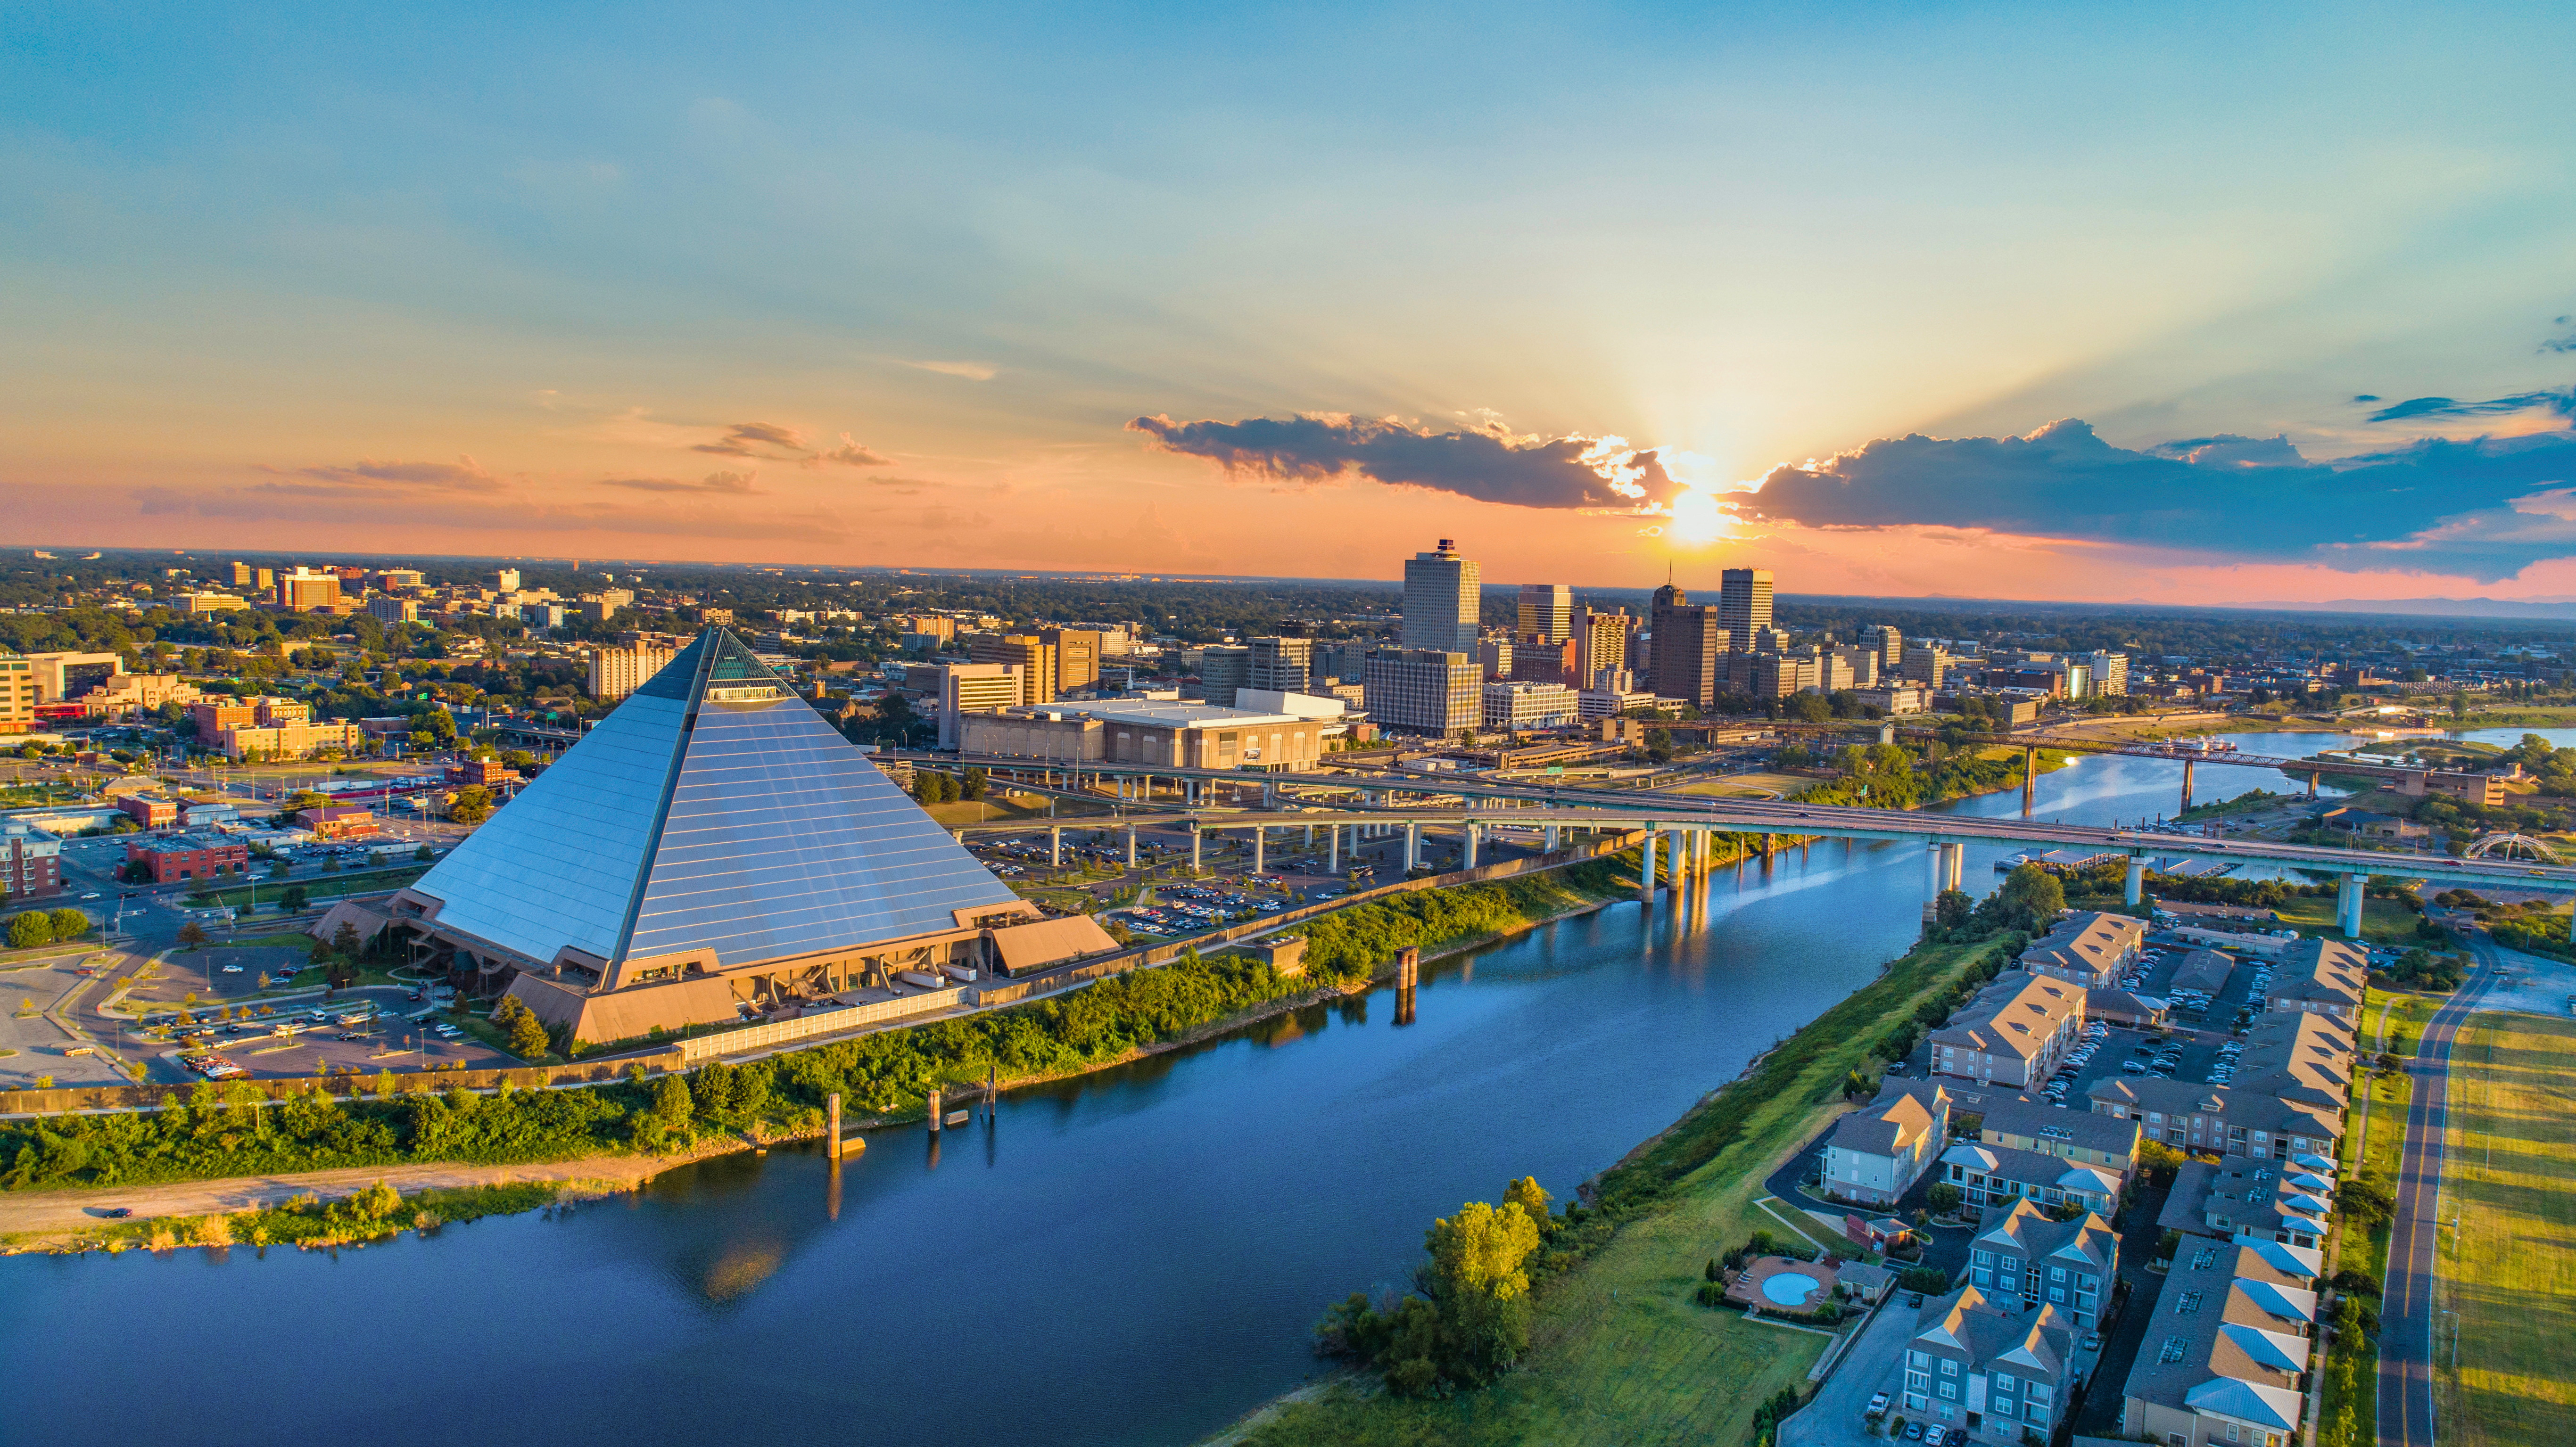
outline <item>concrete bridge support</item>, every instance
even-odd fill
[[[1265,872],[1265,858],[1266,826],[1255,825],[1252,830],[1253,857],[1252,862],[1252,873],[1257,875]]]
[[[1463,868],[1470,870],[1477,868],[1479,863],[1479,851],[1481,828],[1480,824],[1471,820],[1464,827],[1464,841]]]
[[[1559,848],[1560,829],[1557,825],[1545,826],[1544,835],[1544,851],[1550,853],[1555,853]]]
[[[2194,760],[2186,758],[2183,762],[2179,812],[2187,812],[2192,806],[2194,771]]]
[[[1050,869],[1061,869],[1062,828],[1053,828],[1049,831],[1050,849]]]
[[[1337,874],[1341,873],[1340,856],[1342,825],[1329,825],[1327,829],[1328,853],[1328,873]]]
[[[1945,855],[1944,875],[1946,890],[1962,890],[1964,883],[1964,868],[1965,846],[1962,842],[1944,845]]]
[[[2027,746],[2025,750],[2024,773],[2022,789],[2022,817],[2029,818],[2034,814],[2036,765],[2036,746]]]
[[[1137,864],[1138,845],[1136,828],[1131,824],[1126,830],[1126,863],[1128,869],[1133,870]]]
[[[1878,732],[1878,742],[1883,745],[1893,745],[1896,740],[1896,726],[1892,720],[1881,723]]]
[[[2128,862],[2124,882],[2124,903],[2133,908],[2141,904],[2143,893],[2143,880],[2145,865],[2141,857],[2133,855]]]
[[[1190,828],[1191,846],[1191,867],[1194,874],[1203,868],[1203,857],[1202,848],[1204,836],[1203,832],[1194,821]]]
[[[2345,938],[2358,939],[2362,933],[2365,892],[2367,876],[2363,874],[2347,874],[2342,877],[2338,894],[2338,923]]]
[[[1405,826],[1404,867],[1408,873],[1420,865],[1420,825],[1416,822],[1407,822]]]
[[[1638,889],[1641,902],[1651,905],[1654,898],[1657,881],[1657,863],[1656,850],[1658,835],[1655,830],[1649,829],[1644,833],[1641,849],[1641,862]]]

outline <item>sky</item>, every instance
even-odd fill
[[[0,15],[0,544],[514,555],[1393,578],[1405,555],[1454,537],[1491,580],[1712,587],[1721,566],[1769,566],[1783,591],[2203,603],[2576,598],[2576,141],[2562,100],[2576,34],[2550,7],[2064,5],[1329,6],[48,6]]]

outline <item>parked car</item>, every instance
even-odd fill
[[[1881,1391],[1875,1394],[1868,1405],[1865,1415],[1870,1420],[1878,1420],[1886,1414],[1890,1404],[1890,1398],[1887,1392]]]

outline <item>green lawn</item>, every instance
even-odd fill
[[[1838,1084],[1852,1068],[1873,1069],[1870,1044],[1991,945],[1943,945],[1920,949],[1792,1038],[1754,1076],[1704,1102],[1642,1154],[1646,1161],[1713,1139],[1727,1142],[1589,1260],[1539,1289],[1529,1358],[1495,1385],[1450,1399],[1405,1401],[1345,1385],[1283,1410],[1245,1436],[1256,1447],[1302,1447],[1306,1444],[1559,1444],[1738,1443],[1747,1439],[1755,1406],[1785,1386],[1800,1385],[1828,1339],[1700,1307],[1690,1301],[1707,1261],[1761,1228],[1783,1235],[1781,1221],[1759,1208],[1765,1176],[1839,1110]],[[1804,1226],[1808,1219],[1783,1206],[1782,1213]]]
[[[2414,933],[2421,916],[2395,901],[2374,896],[2364,899],[2363,938],[2368,943],[2404,946],[2423,942]],[[2341,938],[2336,895],[2294,897],[2283,902],[2276,911],[2284,923],[2299,930],[2302,935]],[[2403,867],[2391,867],[2386,873],[2403,878]],[[2402,866],[2402,857],[2392,856],[2392,866]]]
[[[2453,1051],[2449,1160],[2444,1199],[2460,1222],[2457,1232],[2446,1232],[2439,1268],[2443,1308],[2459,1312],[2457,1368],[2450,1353],[2437,1356],[2437,1419],[2444,1424],[2444,1440],[2459,1447],[2576,1441],[2576,1195],[2567,1188],[2576,1171],[2576,1020],[2527,1013],[2475,1015]]]
[[[224,889],[213,893],[211,904],[238,908],[252,902],[254,892],[260,905],[274,907],[289,887],[302,887],[311,899],[326,899],[348,894],[390,891],[417,880],[432,866],[415,863],[396,868],[315,876],[284,881],[263,881],[257,885]],[[196,905],[191,895],[190,907],[209,907]]]

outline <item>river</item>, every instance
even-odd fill
[[[1186,1444],[1314,1373],[1305,1328],[1340,1294],[1403,1280],[1430,1220],[1528,1173],[1562,1196],[1899,955],[1916,937],[1925,871],[1920,846],[1830,843],[1722,871],[1696,909],[1620,903],[1427,968],[1408,1024],[1388,991],[1282,1017],[1193,1049],[1006,1098],[993,1118],[933,1140],[919,1127],[876,1131],[833,1190],[827,1163],[812,1149],[728,1158],[676,1171],[635,1195],[560,1212],[486,1220],[362,1249],[0,1259],[0,1443],[350,1444],[795,1442],[850,1438],[906,1444]],[[2173,812],[2177,764],[2091,756],[2038,782],[2036,814],[2078,823]],[[2195,787],[2203,801],[2285,784],[2278,773],[2203,763]],[[2313,751],[2336,736],[2255,734],[2235,738],[2247,750]],[[1990,889],[2001,849],[1970,849],[1970,888]],[[1986,815],[2018,812],[2018,791],[1944,806]]]

